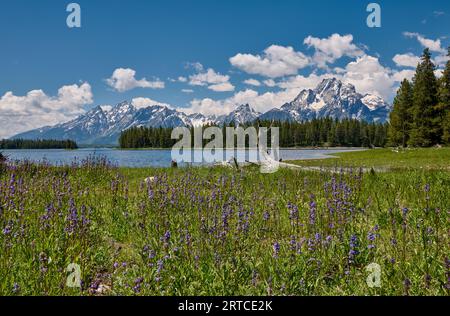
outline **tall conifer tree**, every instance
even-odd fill
[[[401,84],[393,103],[393,109],[390,115],[389,137],[389,141],[391,145],[397,146],[402,145],[400,146],[406,147],[409,137],[409,131],[412,123],[411,120],[411,108],[413,104],[412,96],[413,92],[411,84],[407,79],[404,79]]]
[[[429,50],[427,47],[422,54],[421,61],[417,67],[413,82],[414,86],[413,91],[413,106],[411,109],[411,113],[413,121],[409,141],[409,145],[423,147],[430,146],[437,143],[439,140],[439,126],[436,125],[435,114],[437,102],[437,89],[438,87],[437,80],[434,73],[435,66],[431,60],[431,55]]]
[[[449,46],[447,56],[449,57],[444,70],[443,75],[440,80],[439,101],[439,108],[442,112],[442,116],[443,118],[441,124],[441,129],[443,134],[442,141],[450,145],[450,48]]]

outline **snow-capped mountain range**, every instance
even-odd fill
[[[350,84],[346,84],[334,78],[324,80],[313,90],[309,89],[300,91],[300,93],[292,102],[282,105],[280,109],[273,109],[260,116],[260,119],[265,119],[272,120],[274,119],[300,121],[309,120],[316,118],[330,117],[339,119],[350,118],[372,122],[385,122],[388,118],[391,109],[390,105],[381,98],[375,95],[368,94],[364,95],[357,93],[354,86]]]
[[[119,136],[122,131],[135,126],[162,127],[199,126],[209,124],[216,124],[220,125],[233,123],[238,125],[254,121],[258,119],[262,120],[293,121],[302,121],[325,117],[331,117],[340,119],[351,118],[373,122],[385,122],[392,107],[380,97],[370,94],[364,95],[357,93],[353,85],[344,83],[334,78],[324,80],[313,90],[309,89],[301,91],[297,97],[291,102],[262,114],[253,110],[249,104],[240,105],[229,114],[220,116],[208,116],[198,113],[189,115],[181,111],[160,105],[156,105],[138,109],[129,102],[122,102],[109,110],[105,110],[99,106],[71,121],[53,126],[44,127],[16,135],[11,138],[36,139],[71,139],[80,144],[89,145],[113,145],[118,143]]]

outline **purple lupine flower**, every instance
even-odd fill
[[[150,250],[148,256],[149,259],[151,260],[155,258],[156,256],[156,254],[154,250]]]
[[[375,226],[368,234],[367,238],[369,242],[368,249],[374,249],[376,247],[374,243],[378,235],[376,232],[378,230],[378,226]]]
[[[48,259],[47,255],[43,252],[42,251],[39,255],[39,257],[40,269],[41,273],[45,274],[46,273],[48,269],[47,264],[48,266]]]
[[[10,235],[12,233],[13,227],[13,222],[10,220],[7,225],[6,225],[2,231],[3,234],[6,235]]]
[[[403,210],[402,211],[403,217],[407,217],[406,216],[409,211],[409,209],[405,207],[401,209]]]
[[[161,275],[160,274],[162,271],[164,267],[164,261],[160,259],[159,261],[158,259],[157,266],[157,272],[156,270],[157,275]]]
[[[315,241],[313,239],[309,238],[308,238],[307,242],[308,250],[310,251],[314,251],[315,249]]]
[[[405,291],[405,294],[408,295],[409,295],[409,291],[411,286],[411,283],[410,279],[406,278],[403,283]]]
[[[311,225],[315,225],[316,221],[316,214],[317,206],[315,200],[314,202],[315,197],[312,193],[310,197],[311,199],[309,206],[310,206],[309,219]]]
[[[77,227],[78,227],[79,221],[78,216],[78,212],[75,206],[75,204],[73,198],[70,198],[69,203],[69,213],[67,217],[67,222],[68,222],[65,229],[69,234],[71,234],[75,232]]]
[[[289,211],[289,217],[291,221],[297,221],[299,216],[299,211],[297,206],[289,202],[287,206]]]
[[[185,242],[188,247],[190,247],[192,242],[191,240],[192,238],[189,232],[187,230],[185,237]]]
[[[349,263],[353,263],[354,262],[356,257],[359,253],[358,248],[358,239],[356,235],[352,235],[350,239],[350,243],[349,244],[350,248],[349,253]]]
[[[139,293],[141,290],[141,284],[143,283],[144,279],[143,277],[140,277],[136,279],[135,278],[133,290],[135,293]]]
[[[322,235],[320,233],[316,233],[315,236],[315,240],[318,242],[320,242],[321,238],[322,240]]]
[[[274,258],[278,258],[279,253],[280,249],[280,244],[277,242],[276,241],[273,245],[273,256]]]
[[[163,240],[165,244],[166,242],[166,244],[170,241],[171,235],[170,231],[168,229],[164,235],[162,240]]]
[[[295,253],[297,251],[297,247],[298,243],[297,243],[295,235],[291,235],[290,244],[289,242],[291,251]]]
[[[12,290],[14,294],[18,294],[20,291],[20,287],[18,283],[14,283],[13,285],[13,289]]]
[[[49,204],[46,208],[45,214],[40,217],[41,227],[41,229],[45,229],[50,228],[50,221],[51,217],[54,212],[54,208],[52,204]]]
[[[83,205],[81,207],[81,224],[84,229],[86,229],[89,224],[90,224],[90,220],[88,216],[87,206]]]

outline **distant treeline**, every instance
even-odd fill
[[[335,147],[340,146],[363,147],[385,147],[387,140],[387,136],[388,124],[370,123],[353,119],[345,119],[340,121],[330,118],[322,118],[304,122],[272,121],[257,121],[252,124],[248,124],[242,127],[246,128],[250,126],[259,127],[279,127],[279,132],[280,136],[279,143],[280,147],[299,147],[322,146]],[[172,128],[133,127],[121,133],[119,140],[120,148],[171,148],[178,140],[171,139]],[[225,128],[228,126],[222,126],[224,141],[224,146],[226,143],[226,135]],[[204,140],[205,145],[211,140]],[[191,128],[191,133],[192,139],[194,134]]]
[[[71,140],[47,140],[43,139],[41,140],[13,139],[5,139],[0,141],[0,149],[78,149],[77,143]]]

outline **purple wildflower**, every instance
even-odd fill
[[[298,220],[299,212],[298,207],[289,202],[287,206],[289,211],[289,217],[291,221],[296,221]]]
[[[141,290],[141,284],[143,283],[144,279],[141,277],[140,277],[136,279],[135,278],[133,290],[135,293],[139,293]]]
[[[353,263],[354,262],[356,257],[359,253],[358,248],[358,239],[356,235],[352,235],[350,239],[350,245],[349,243],[350,248],[349,255],[349,263]]]
[[[310,197],[311,199],[309,206],[310,206],[309,219],[311,225],[315,225],[316,221],[316,214],[317,206],[315,200],[314,202],[315,197],[312,193]]]
[[[171,235],[170,231],[166,231],[166,232],[163,237],[162,240],[163,240],[165,244],[169,243],[171,236]]]
[[[13,289],[12,290],[14,294],[18,294],[20,291],[20,287],[18,283],[14,283],[13,285]]]
[[[405,295],[409,295],[409,291],[411,286],[411,283],[410,279],[406,278],[403,283],[405,291]]]
[[[280,244],[277,242],[276,241],[273,245],[273,256],[274,258],[278,258],[279,253],[280,249]]]

